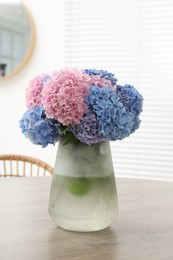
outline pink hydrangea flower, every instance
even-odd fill
[[[91,85],[95,85],[102,88],[105,87],[107,87],[112,90],[115,90],[115,87],[113,87],[110,80],[100,77],[100,75],[95,75],[91,77],[90,82]]]
[[[46,82],[50,79],[50,75],[48,74],[43,74],[35,77],[31,80],[30,80],[28,88],[26,90],[26,95],[25,99],[27,108],[29,108],[29,109],[33,107],[33,108],[37,108],[41,103],[42,94],[42,90],[45,82]]]
[[[61,70],[57,72],[54,72],[52,76],[52,80],[48,81],[45,85],[42,92],[42,101],[47,117],[55,119],[62,123],[64,125],[79,124],[84,114],[88,111],[88,107],[84,101],[84,98],[89,95],[90,78],[87,74],[83,74],[81,70],[74,69],[70,70],[71,69],[64,69],[66,70]]]

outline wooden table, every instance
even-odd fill
[[[153,181],[126,179],[121,179],[117,178],[117,184],[119,199],[119,215],[110,227],[101,231],[89,233],[78,233],[66,231],[55,226],[54,222],[50,218],[47,213],[49,193],[51,180],[50,176],[44,178],[24,178],[0,179],[0,260],[47,260],[51,259],[62,260],[113,260],[173,260],[173,183]]]

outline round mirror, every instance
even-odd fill
[[[31,15],[29,11],[23,3],[19,0],[0,0],[0,79],[5,79],[10,77],[14,75],[22,69],[27,62],[31,55],[33,49],[34,41],[34,24]]]

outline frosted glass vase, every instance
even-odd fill
[[[118,206],[117,193],[113,167],[110,146],[109,142],[102,142],[97,144],[89,145],[81,143],[69,143],[65,144],[65,139],[62,138],[59,142],[52,181],[49,202],[49,209],[48,207],[49,214],[57,226],[67,230],[83,232],[97,231],[108,227],[114,220],[118,212]]]

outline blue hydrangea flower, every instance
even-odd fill
[[[88,145],[104,141],[107,139],[100,136],[98,131],[99,127],[98,121],[95,115],[90,111],[88,113],[84,115],[83,119],[81,120],[80,124],[72,126],[71,129],[77,139],[78,139],[82,142],[88,144]]]
[[[127,85],[122,86],[118,85],[117,88],[117,94],[120,99],[120,100],[124,105],[129,112],[133,112],[134,113],[138,116],[141,113],[143,104],[143,98],[141,94],[139,94],[139,93],[133,86],[129,85],[125,84]]]
[[[30,109],[25,112],[22,118],[19,122],[19,126],[27,139],[28,138],[33,143],[38,145],[42,145],[42,147],[46,147],[49,144],[54,144],[59,140],[60,136],[60,124],[58,121],[51,119],[46,118],[44,111],[40,105],[39,107]]]
[[[120,140],[130,135],[131,134],[134,127],[134,123],[135,117],[134,113],[127,111],[125,106],[124,105],[120,100],[116,92],[111,90],[107,88],[100,88],[96,86],[91,86],[89,95],[85,100],[90,110],[91,111],[95,114],[98,121],[99,128],[98,126],[99,135],[102,136],[107,139],[112,140]]]
[[[114,87],[116,84],[117,80],[114,76],[114,74],[109,72],[105,70],[88,69],[87,69],[85,69],[84,72],[88,74],[90,76],[94,76],[99,75],[100,77],[111,81],[111,83]]]
[[[139,116],[138,116],[134,118],[134,123],[131,131],[132,133],[136,131],[140,126],[141,120],[140,121]]]

